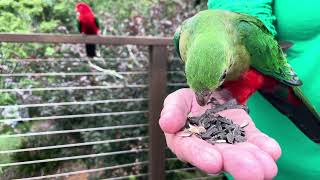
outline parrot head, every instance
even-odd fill
[[[75,9],[76,13],[77,11],[77,16],[90,14],[94,14],[93,13],[89,5],[83,2],[79,2],[81,3],[77,3]]]
[[[223,39],[216,36],[208,36],[207,34],[203,34],[196,37],[192,42],[193,44],[188,48],[188,52],[186,55],[185,73],[186,75],[188,85],[195,91],[196,99],[199,105],[203,106],[207,104],[213,91],[220,87],[225,80],[230,69],[232,64],[232,55],[229,53],[227,45]],[[208,37],[214,37],[209,39]]]

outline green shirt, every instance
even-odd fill
[[[277,20],[276,27],[278,39],[293,42],[294,46],[287,51],[287,59],[303,82],[302,90],[319,112],[320,110],[320,74],[320,59],[320,1],[312,0],[275,0],[273,10],[275,16]],[[281,147],[282,151],[282,155],[277,162],[279,171],[275,179],[282,180],[309,179],[307,180],[320,179],[320,145],[313,142],[307,137],[285,116],[279,112],[257,92],[248,100],[248,105],[250,109],[250,115],[253,119],[257,127],[262,131],[277,140]],[[208,4],[210,10],[210,3],[216,0],[209,0]]]

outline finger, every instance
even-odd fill
[[[226,144],[215,144],[216,148],[219,150],[222,155],[224,165],[223,166],[224,171],[228,172],[229,173],[237,180],[263,180],[264,178],[264,169],[260,163],[252,153],[242,148],[240,148],[234,145]]]
[[[233,121],[235,123],[239,125],[244,124],[242,123],[246,122],[250,123],[244,128],[246,132],[246,134],[248,141],[257,146],[262,150],[269,154],[274,160],[276,160],[280,157],[281,153],[281,149],[278,143],[273,139],[264,134],[257,129],[254,124],[250,117],[244,110],[238,109],[232,109],[224,111],[218,113],[222,116],[227,117]]]
[[[261,150],[261,149],[254,145],[250,143],[244,142],[246,143],[239,143],[235,145],[238,146],[238,147],[246,150],[252,153],[253,155],[257,160],[260,164],[264,171],[264,179],[271,179],[275,177],[278,171],[277,166],[273,158],[267,153]]]
[[[164,105],[159,122],[160,126],[164,132],[169,133],[175,133],[183,128],[185,124],[188,114],[191,110],[191,106],[194,94],[191,89],[180,89],[168,95],[164,102]]]
[[[278,160],[281,155],[281,149],[278,143],[272,138],[263,133],[256,129],[255,131],[248,132],[247,135],[248,142],[249,142],[255,145],[265,152],[269,154],[274,160]]]
[[[215,174],[221,171],[222,169],[222,158],[220,153],[211,145],[195,136],[187,137],[182,137],[176,136],[172,134],[165,134],[168,147],[177,155],[177,157],[183,161],[189,162],[189,163],[210,174]]]

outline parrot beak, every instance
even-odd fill
[[[207,105],[207,104],[210,99],[210,97],[212,93],[209,91],[204,91],[199,93],[197,92],[195,93],[197,102],[200,106],[204,106]]]

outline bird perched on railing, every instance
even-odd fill
[[[77,20],[78,28],[79,32],[88,35],[96,35],[100,34],[99,22],[97,17],[95,15],[91,9],[89,5],[83,2],[81,2],[76,4],[75,10],[77,13]],[[88,57],[92,58],[96,56],[96,45],[94,44],[87,44],[85,45],[86,49],[86,53]]]
[[[210,98],[211,93],[219,87],[222,87],[229,90],[233,96],[239,103],[244,104],[247,100],[255,91],[259,90],[265,98],[269,100],[278,110],[288,117],[306,134],[313,140],[320,142],[320,116],[302,93],[299,87],[302,83],[294,71],[288,63],[278,43],[263,23],[255,17],[243,14],[219,10],[207,10],[199,13],[183,22],[180,28],[178,28],[174,36],[174,44],[179,56],[185,64],[185,72],[188,84],[195,92],[197,101],[199,105],[206,105]]]
[[[99,35],[100,33],[99,23],[98,19],[94,14],[89,5],[83,2],[81,2],[76,4],[75,10],[77,13],[77,20],[79,32],[80,32],[87,35]],[[90,59],[96,57],[96,45],[94,44],[86,44],[85,46],[86,48],[86,53],[88,58],[89,56],[88,62],[90,66],[91,67],[98,71],[104,72],[104,73],[121,79],[125,78],[120,74],[113,70],[105,69],[99,66],[92,63]]]

